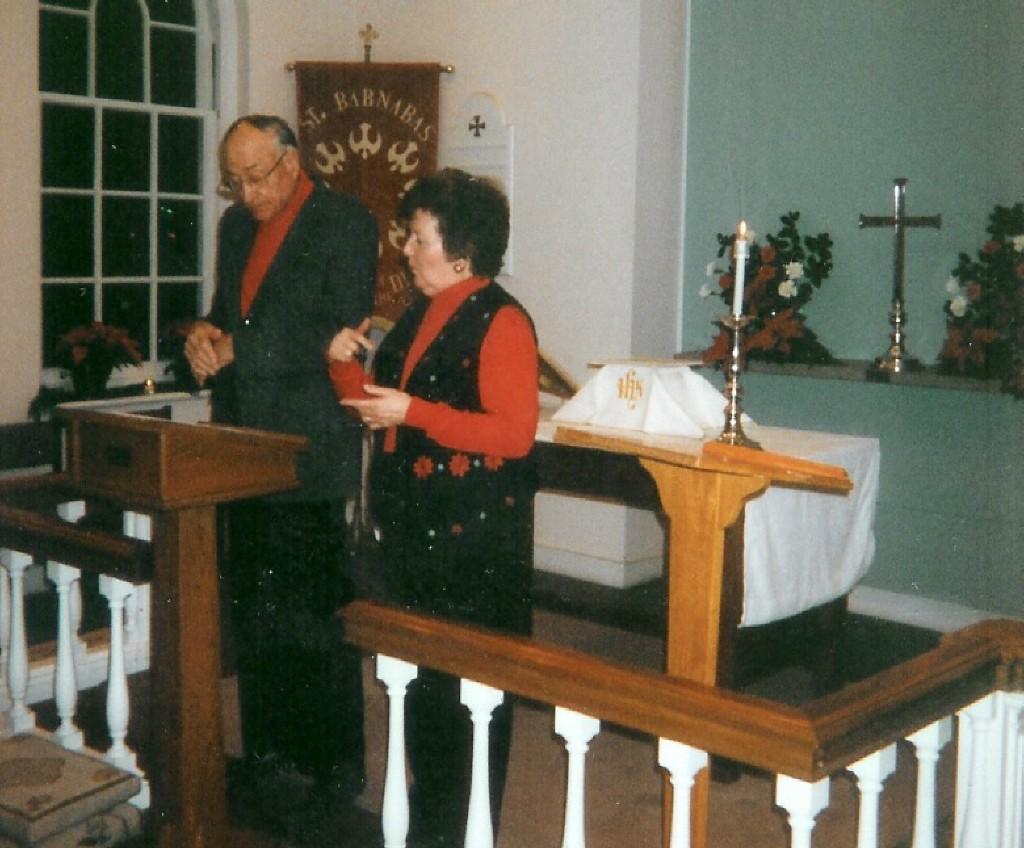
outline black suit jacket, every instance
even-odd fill
[[[311,447],[299,457],[300,490],[277,497],[286,500],[319,500],[355,494],[360,484],[361,428],[356,419],[340,407],[328,376],[324,354],[333,335],[344,326],[355,326],[372,313],[378,250],[376,221],[366,207],[353,197],[336,193],[318,183],[298,214],[268,270],[247,315],[240,314],[241,278],[259,225],[241,203],[226,210],[219,227],[216,291],[208,320],[233,336],[235,362],[217,374],[213,384],[213,419],[218,422],[307,436]]]

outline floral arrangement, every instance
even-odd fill
[[[946,286],[949,297],[943,307],[947,317],[947,334],[939,356],[939,369],[945,373],[999,379],[1004,390],[1019,398],[1024,398],[1024,203],[1017,203],[1013,207],[995,206],[987,228],[989,239],[984,242],[973,260],[967,253],[961,253]]]
[[[57,363],[71,373],[76,394],[90,396],[102,390],[114,369],[133,364],[141,364],[143,357],[136,343],[125,329],[96,322],[86,325],[76,326],[62,335],[56,345]]]
[[[756,240],[756,234],[748,230],[749,253],[745,268],[745,285],[743,295],[743,314],[751,319],[741,336],[741,354],[744,359],[809,364],[827,364],[837,361],[806,325],[806,319],[801,311],[832,270],[832,240],[827,232],[801,238],[798,230],[799,212],[793,211],[779,217],[782,225],[777,235],[767,235],[763,245]],[[723,270],[715,260],[707,265],[707,277],[717,278],[717,286],[706,282],[699,291],[702,297],[717,295],[731,308],[735,272],[733,252],[736,235],[718,233],[718,258],[729,257],[729,266]],[[713,342],[702,354],[703,361],[720,367],[730,356],[731,334],[725,327],[721,327]]]

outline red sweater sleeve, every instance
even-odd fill
[[[535,438],[539,412],[538,359],[536,342],[528,320],[520,310],[506,305],[496,314],[481,347],[479,373],[482,412],[455,410],[446,404],[434,403],[413,397],[406,416],[405,425],[423,429],[428,437],[445,447],[512,458],[524,456],[530,451]]]
[[[333,360],[329,364],[329,374],[335,393],[339,400],[346,399],[358,399],[370,397],[363,389],[364,384],[372,383],[371,377],[364,372],[360,363],[355,360],[344,362]]]

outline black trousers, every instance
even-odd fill
[[[235,645],[243,742],[247,758],[260,760],[274,755],[289,762],[304,773],[346,794],[357,795],[366,780],[361,653],[344,643],[335,611],[353,598],[350,549],[342,501],[280,503],[255,500],[229,506],[225,579]]]
[[[419,546],[400,522],[384,523],[379,527],[390,600],[411,609],[512,634],[529,635],[532,630],[531,578],[532,574],[532,524],[518,513],[515,519],[477,542],[449,546]],[[471,785],[472,727],[469,711],[461,703],[459,678],[421,666],[407,693],[407,750],[413,781],[410,793],[410,833],[416,845],[462,846]],[[493,827],[498,830],[510,754],[513,708],[508,694],[492,714],[489,730],[489,785]],[[531,508],[532,500],[524,499],[521,512]]]

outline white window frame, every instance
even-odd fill
[[[45,188],[40,181],[40,193],[94,197],[94,255],[92,276],[70,278],[40,277],[40,285],[65,282],[92,285],[95,293],[94,316],[99,316],[101,283],[102,196],[130,196],[147,197],[150,205],[149,240],[149,274],[138,279],[117,275],[116,280],[144,282],[150,286],[149,344],[150,356],[141,366],[116,369],[109,383],[112,387],[135,384],[151,378],[159,382],[167,379],[164,361],[157,360],[157,282],[178,279],[200,283],[200,315],[209,305],[212,295],[216,246],[216,226],[224,205],[216,190],[219,179],[217,164],[217,146],[225,115],[234,116],[238,108],[239,54],[238,23],[239,13],[236,0],[194,0],[195,27],[151,22],[145,0],[137,0],[146,32],[143,61],[144,93],[142,102],[122,101],[95,97],[95,57],[90,33],[87,95],[70,95],[39,91],[39,108],[48,103],[70,104],[95,110],[94,177],[92,189]],[[149,191],[129,192],[103,190],[100,180],[102,161],[102,112],[104,108],[149,113],[152,121]],[[148,27],[194,32],[196,37],[196,106],[192,108],[150,103],[150,67]],[[201,184],[198,196],[157,192],[157,115],[184,115],[201,118],[204,150],[200,162]],[[198,276],[162,277],[157,274],[157,209],[161,199],[200,200],[201,216]],[[39,9],[94,19],[97,0],[93,0],[88,10],[75,10],[41,1]],[[53,367],[42,370],[41,381],[44,386],[55,387],[66,384],[60,368]]]

